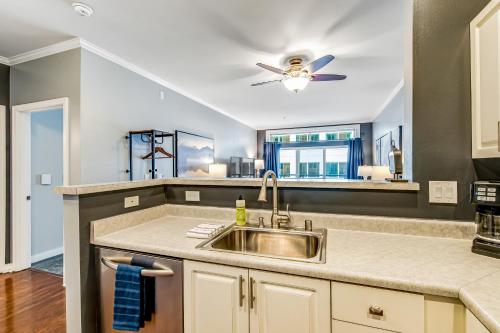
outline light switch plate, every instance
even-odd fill
[[[139,196],[134,196],[130,197],[126,197],[124,200],[124,208],[128,208],[132,207],[139,206]]]
[[[41,186],[42,185],[51,185],[52,183],[51,174],[41,174],[40,179]]]
[[[429,181],[429,203],[457,204],[458,200],[457,193],[457,181]]]
[[[200,200],[200,192],[198,191],[185,191],[185,199],[186,201],[199,202]]]

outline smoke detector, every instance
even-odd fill
[[[80,15],[86,17],[90,17],[94,12],[93,8],[86,4],[78,2],[76,2],[72,4],[72,5],[75,11]]]

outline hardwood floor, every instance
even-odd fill
[[[23,271],[10,274],[0,274],[0,333],[58,333],[65,332],[65,291],[62,277],[47,273],[28,269]]]

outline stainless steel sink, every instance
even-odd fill
[[[260,228],[252,226],[248,226],[242,227],[233,225],[212,240],[206,241],[197,246],[197,248],[216,251],[253,255],[317,263],[324,263],[326,260],[325,254],[326,242],[326,229],[314,229],[311,231],[307,231],[300,229],[280,229]]]

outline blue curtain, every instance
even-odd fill
[[[347,179],[359,179],[358,174],[358,166],[363,165],[363,159],[364,161],[363,152],[363,146],[361,138],[357,138],[353,139],[350,139],[348,145],[348,150],[347,173]]]
[[[270,142],[266,142],[264,145],[264,159],[265,169],[268,170],[272,170],[277,174],[275,175],[279,176],[279,167],[280,169],[279,154],[281,146],[281,144],[280,143]]]

